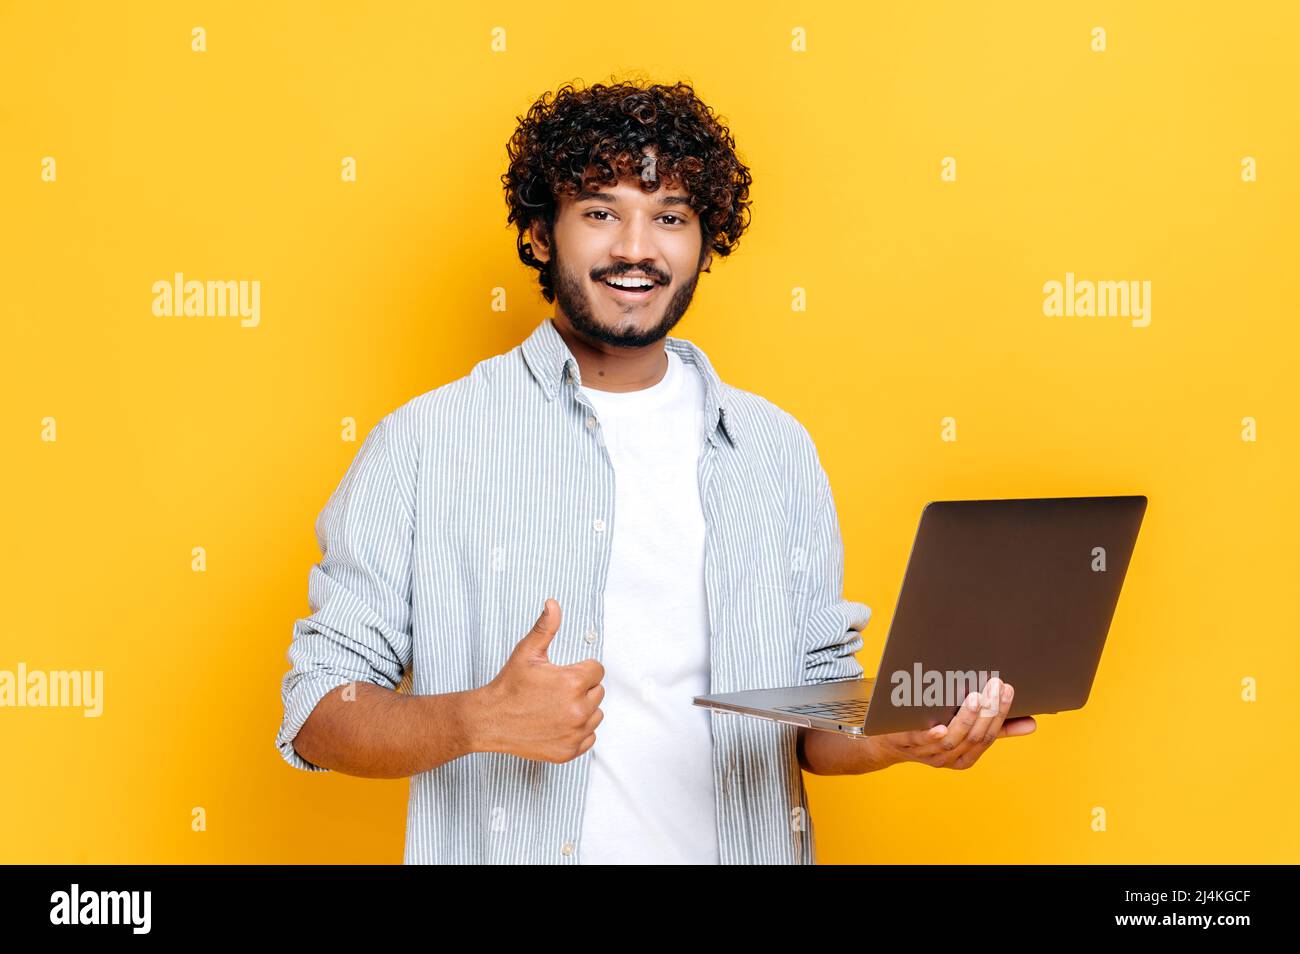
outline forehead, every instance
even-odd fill
[[[644,202],[650,204],[686,205],[689,200],[689,192],[679,186],[670,187],[664,182],[656,191],[647,191],[641,187],[640,180],[633,178],[625,178],[615,184],[587,182],[570,197],[572,202],[597,201],[612,203],[627,202]]]

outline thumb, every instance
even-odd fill
[[[1036,728],[1036,720],[1031,716],[1007,719],[998,735],[1011,737],[1026,735],[1034,732]]]
[[[561,619],[561,608],[556,600],[549,598],[545,601],[543,609],[533,627],[518,644],[517,649],[534,658],[547,659],[547,650],[558,630]]]

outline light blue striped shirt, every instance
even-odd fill
[[[602,655],[603,592],[617,520],[612,466],[594,408],[582,393],[579,366],[548,316],[517,348],[479,362],[468,375],[412,399],[388,414],[371,429],[315,524],[323,559],[309,571],[309,616],[295,621],[282,693],[285,714],[275,742],[285,760],[302,770],[325,771],[299,756],[291,742],[321,697],[354,679],[424,696],[478,688],[494,678],[551,596],[562,606],[562,624],[547,653],[556,666]],[[722,383],[704,353],[688,340],[667,337],[664,343],[704,377],[706,394],[705,434],[697,474],[706,526],[705,574],[710,640],[711,693],[862,678],[857,659],[870,607],[843,599],[843,546],[830,485],[809,433],[793,416],[757,395]],[[504,754],[477,751],[410,778],[404,863],[577,863],[591,752],[560,765]],[[716,711],[711,716],[719,850],[722,864],[815,864],[814,831],[796,751],[797,727]]]

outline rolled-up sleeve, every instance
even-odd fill
[[[289,765],[309,771],[328,771],[302,758],[293,747],[294,739],[316,705],[330,690],[356,680],[396,689],[411,661],[411,568],[414,528],[410,504],[399,488],[389,446],[390,414],[373,428],[315,522],[322,559],[310,569],[308,595],[311,615],[295,621],[288,656],[291,667],[282,681],[283,718],[275,745]]]
[[[863,648],[862,630],[868,623],[872,611],[866,604],[845,599],[843,595],[844,549],[837,513],[827,474],[817,459],[815,449],[812,453],[816,489],[813,524],[804,556],[806,577],[808,613],[802,638],[805,652],[805,684],[862,678],[865,672],[854,656]]]

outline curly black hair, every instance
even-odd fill
[[[640,176],[643,190],[653,194],[661,185],[684,188],[700,221],[702,235],[701,264],[710,249],[722,258],[731,254],[749,223],[751,171],[737,157],[731,132],[687,83],[645,85],[625,80],[579,89],[567,82],[552,94],[544,93],[518,121],[518,126],[507,146],[509,169],[501,177],[509,210],[508,222],[518,227],[517,248],[522,263],[538,270],[542,292],[547,302],[555,301],[550,263],[538,260],[528,239],[531,227],[549,236],[554,225],[560,195],[572,195],[592,184],[613,185],[626,176]]]

